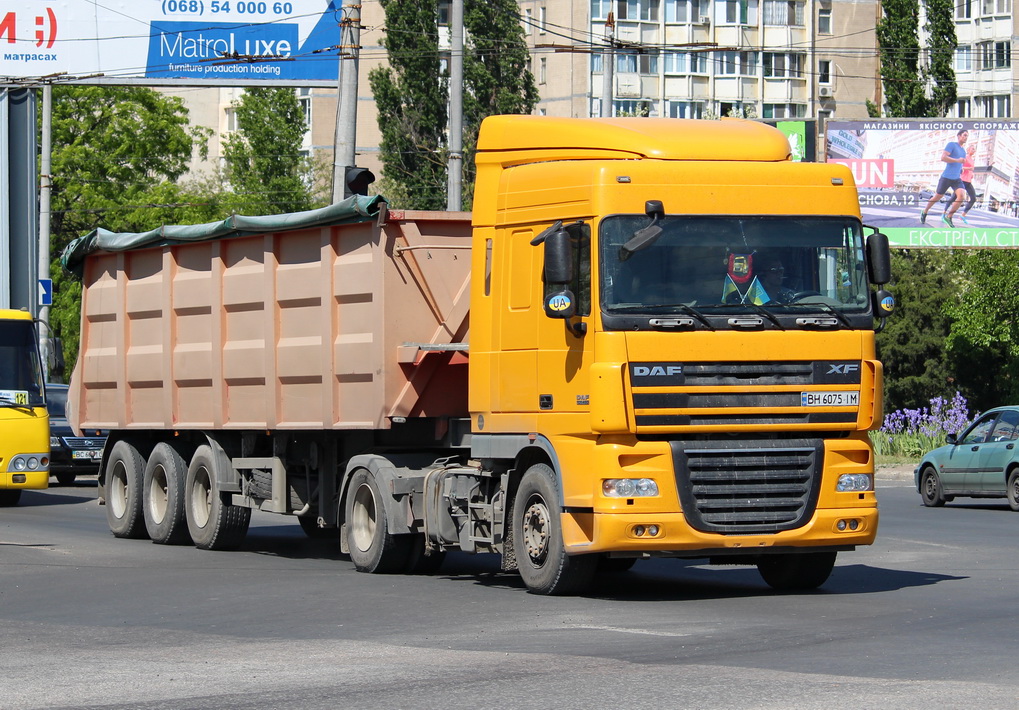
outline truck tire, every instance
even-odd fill
[[[143,511],[146,530],[151,540],[158,544],[182,544],[190,541],[185,513],[184,499],[185,481],[187,473],[187,465],[179,453],[167,443],[161,441],[153,450],[148,459],[143,476]]]
[[[106,507],[108,526],[115,537],[130,539],[144,538],[146,534],[142,507],[145,460],[136,447],[124,439],[116,442],[108,456],[105,475]]]
[[[211,446],[203,445],[197,449],[190,462],[185,481],[185,512],[188,531],[196,547],[207,550],[223,550],[236,549],[244,540],[250,520],[250,509],[224,503],[218,487],[216,472],[218,464]]]
[[[345,502],[345,528],[350,558],[358,571],[380,574],[402,572],[407,569],[414,541],[412,535],[393,535],[389,533],[389,526],[381,490],[373,474],[365,469],[359,469],[352,476]]]
[[[812,553],[796,553],[769,555],[762,556],[757,563],[758,571],[766,583],[774,589],[780,591],[802,591],[815,589],[827,581],[833,569],[837,556],[837,552],[814,552]]]
[[[544,464],[535,464],[524,473],[515,496],[512,522],[514,551],[519,573],[530,592],[548,595],[561,595],[579,593],[588,587],[593,580],[598,562],[598,555],[567,556],[564,546],[560,520],[562,511],[552,469]]]

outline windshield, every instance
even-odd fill
[[[652,221],[645,215],[620,215],[604,218],[600,228],[600,257],[601,303],[604,313],[667,312],[672,308],[694,308],[701,312],[728,313],[764,308],[779,313],[813,311],[843,314],[869,313],[869,292],[864,263],[864,245],[859,222],[845,218],[733,216],[720,217],[670,216],[660,220],[661,235],[630,250],[634,235]]]
[[[32,321],[9,320],[0,322],[0,407],[21,406],[44,406],[44,392],[42,375],[34,328]]]

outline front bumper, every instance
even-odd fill
[[[876,536],[879,515],[877,508],[843,508],[839,509],[817,509],[807,524],[798,528],[769,534],[745,535],[728,535],[701,532],[690,527],[683,513],[609,513],[567,512],[562,515],[562,525],[565,548],[568,554],[619,552],[646,554],[653,556],[674,556],[707,557],[717,553],[732,553],[758,554],[768,552],[770,548],[850,547],[873,544]],[[658,526],[658,533],[652,537],[646,533],[651,525]],[[848,521],[844,532],[838,529],[839,520]],[[644,527],[645,536],[637,536],[637,527]],[[856,530],[850,528],[849,521],[856,521]]]
[[[4,472],[0,473],[0,488],[5,489],[47,489],[50,475],[49,470],[39,470],[37,471],[9,472]],[[15,482],[15,476],[24,478],[24,482]]]

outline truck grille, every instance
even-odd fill
[[[97,437],[64,437],[63,440],[67,447],[78,450],[81,449],[101,449],[105,446],[106,436],[99,436]]]
[[[660,427],[777,425],[856,424],[859,408],[848,411],[818,411],[817,407],[801,407],[801,392],[819,389],[823,386],[859,386],[861,382],[861,362],[794,361],[790,362],[679,363],[675,362],[635,362],[630,364],[630,377],[637,428]]]
[[[771,533],[800,527],[810,518],[816,506],[824,443],[820,440],[803,439],[799,440],[769,440],[734,442],[706,441],[701,442],[679,441],[672,442],[675,473],[682,508],[689,525],[699,531],[730,534]]]

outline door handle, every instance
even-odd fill
[[[971,447],[971,451],[973,451],[975,452],[979,450],[979,446],[977,445]]]

